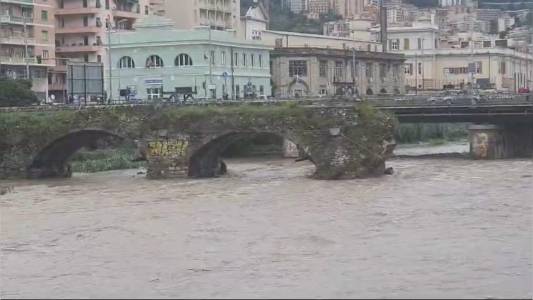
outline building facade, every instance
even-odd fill
[[[267,45],[275,47],[271,55],[271,67],[274,96],[283,98],[294,97],[311,97],[341,95],[355,95],[398,94],[403,93],[404,89],[403,55],[383,53],[381,44],[375,42],[317,35],[272,31],[264,31],[263,40]]]
[[[282,5],[286,8],[287,8],[292,12],[298,14],[303,13],[301,12],[307,11],[308,7],[308,5],[307,7],[308,1],[306,0],[283,0],[283,1]]]
[[[211,30],[207,27],[190,30],[179,30],[172,27],[172,22],[155,16],[151,16],[146,18],[136,26],[134,31],[118,33],[112,37],[112,70],[111,83],[106,82],[106,88],[116,100],[120,94],[123,100],[127,90],[137,98],[149,101],[160,99],[166,93],[193,94],[195,98],[226,99],[243,99],[271,95],[269,56],[269,48],[256,41],[245,41],[237,37],[235,32]]]
[[[213,29],[220,30],[224,30],[231,29],[238,30],[240,21],[240,0],[162,0],[163,7],[160,14],[172,20],[178,29],[191,29],[198,26],[209,26]],[[160,2],[161,0],[155,1]]]
[[[262,40],[262,34],[267,28],[269,23],[268,16],[264,7],[261,3],[255,3],[254,5],[250,6],[246,12],[241,18],[241,23],[240,27],[239,34],[243,39],[248,40]]]
[[[48,89],[48,73],[49,69],[55,66],[55,54],[54,39],[55,35],[54,24],[54,12],[55,8],[53,4],[45,0],[22,0],[16,1],[0,0],[0,76],[5,77],[19,79],[27,78],[32,80],[34,91],[41,100],[45,100]]]
[[[406,59],[404,69],[407,89],[416,91],[427,90],[440,90],[444,88],[453,88],[460,89],[472,86],[487,89],[505,90],[515,92],[522,88],[528,87],[533,90],[533,54],[521,49],[513,49],[508,47],[508,41],[480,34],[474,35],[474,40],[470,43],[469,36],[465,36],[455,45],[451,45],[440,37],[438,27],[430,24],[410,27],[389,27],[388,33],[389,51],[404,54]]]
[[[355,19],[359,17],[363,13],[365,5],[365,0],[331,0],[333,8],[337,14],[343,17],[343,19]]]
[[[143,0],[56,0],[55,18],[56,32],[55,40],[57,65],[52,69],[50,77],[50,94],[54,95],[55,99],[64,99],[66,94],[66,67],[69,62],[103,63],[105,70],[108,70],[108,56],[107,41],[110,35],[115,35],[117,31],[131,29],[138,19],[149,14],[149,4]]]

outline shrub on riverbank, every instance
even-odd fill
[[[128,169],[138,168],[143,166],[145,162],[137,162],[133,161],[135,150],[134,146],[126,145],[128,146],[123,146],[117,149],[107,148],[109,149],[100,149],[92,151],[83,149],[78,152],[71,158],[70,162],[73,172],[90,173],[113,170]]]
[[[32,86],[32,81],[26,80],[0,79],[0,107],[27,106],[38,103],[39,101],[35,93],[31,90]]]

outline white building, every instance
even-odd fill
[[[266,11],[262,4],[256,2],[255,4],[248,9],[244,16],[241,16],[240,35],[243,39],[248,40],[262,40],[262,35],[263,31],[267,30],[269,21]]]
[[[446,87],[463,88],[468,87],[472,83],[479,88],[515,91],[523,87],[533,88],[533,54],[508,48],[509,40],[499,40],[495,37],[479,34],[473,35],[474,43],[469,43],[469,36],[458,36],[458,44],[451,48],[447,40],[441,40],[437,26],[428,24],[415,24],[411,27],[389,27],[388,34],[389,51],[395,53],[403,53],[406,57],[404,68],[407,88],[411,90],[440,90]],[[371,29],[375,34],[379,33],[379,28]]]

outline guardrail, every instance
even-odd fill
[[[258,105],[279,105],[285,103],[295,103],[300,105],[315,106],[352,106],[358,103],[369,103],[379,108],[386,109],[399,109],[441,107],[472,107],[511,106],[533,106],[533,94],[518,95],[498,97],[488,97],[481,101],[474,103],[470,100],[465,98],[451,103],[435,102],[429,102],[427,96],[406,97],[402,99],[387,97],[380,97],[376,96],[363,99],[358,99],[351,97],[323,98],[273,99],[222,100],[208,99],[198,99],[194,100],[169,102],[170,101],[136,101],[116,100],[109,102],[84,102],[68,104],[48,104],[26,107],[0,108],[0,111],[49,110],[78,109],[88,107],[139,106],[159,105],[168,106],[226,106],[247,104]]]

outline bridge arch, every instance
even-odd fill
[[[233,131],[231,132],[227,132],[212,138],[193,151],[188,162],[188,176],[198,178],[213,177],[225,173],[226,167],[221,158],[222,153],[231,145],[236,142],[247,139],[252,139],[257,136],[262,135],[271,135],[287,139],[300,146],[297,139],[289,134],[285,134],[268,131],[249,131],[243,132]],[[313,159],[306,153],[304,157],[314,163]]]
[[[111,131],[100,129],[84,129],[71,132],[54,140],[39,151],[33,159],[31,164],[27,169],[28,177],[33,178],[60,177],[70,177],[71,173],[70,167],[66,163],[71,156],[83,147],[95,147],[98,141],[107,138],[117,141],[121,141],[125,139],[121,136]]]

